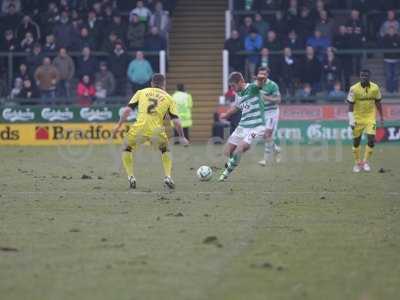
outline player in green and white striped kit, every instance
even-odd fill
[[[229,82],[234,88],[237,94],[235,104],[229,111],[221,115],[221,118],[226,119],[239,110],[243,112],[238,126],[228,139],[224,152],[229,158],[225,168],[218,181],[223,181],[227,179],[228,175],[238,166],[242,154],[250,149],[251,144],[255,141],[263,139],[265,134],[264,103],[260,96],[260,90],[265,83],[266,77],[262,74],[257,76],[256,83],[248,84],[247,85],[241,73],[237,72],[232,72],[229,77]]]
[[[279,90],[279,86],[273,81],[268,78],[269,73],[269,69],[261,66],[258,70],[258,76],[263,76],[267,78],[260,92],[261,96],[265,103],[265,127],[266,127],[264,139],[265,139],[265,147],[264,158],[258,163],[263,166],[272,160],[272,156],[280,152],[280,148],[274,143],[274,138],[278,123],[279,119],[279,107],[278,105],[281,101],[281,95]]]

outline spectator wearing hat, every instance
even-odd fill
[[[113,74],[109,71],[108,67],[107,62],[103,61],[101,61],[99,65],[99,70],[95,75],[95,83],[96,91],[102,90],[102,95],[103,93],[105,98],[106,97],[113,95],[115,88],[115,78]]]
[[[113,74],[115,78],[116,82],[115,95],[121,96],[125,96],[127,91],[127,82],[126,78],[127,70],[126,72],[129,62],[129,57],[126,53],[123,46],[122,42],[118,41],[115,45],[113,51],[109,57],[109,69]]]
[[[158,1],[155,5],[155,10],[151,17],[150,18],[149,25],[152,27],[157,27],[160,34],[162,36],[166,39],[169,31],[170,29],[170,21],[169,12],[163,9],[163,5],[161,1]]]
[[[144,46],[144,41],[146,29],[146,27],[140,20],[138,16],[139,15],[133,14],[130,19],[130,23],[129,23],[126,35],[127,45],[128,43],[128,49],[133,50],[143,50]]]
[[[193,103],[191,94],[186,91],[185,86],[180,82],[177,86],[177,90],[173,93],[172,97],[177,107],[178,113],[184,133],[184,135],[189,141],[189,130],[192,125],[192,109]],[[174,136],[177,137],[179,136],[177,131],[174,128]],[[179,144],[179,141],[176,141],[175,144]]]
[[[130,63],[128,68],[127,75],[131,83],[133,92],[134,94],[138,90],[148,87],[150,81],[153,74],[153,70],[149,62],[145,59],[142,51],[136,51],[136,58]]]
[[[57,96],[64,97],[70,97],[70,83],[73,78],[75,74],[75,65],[73,60],[68,54],[66,48],[60,48],[57,55],[54,59],[53,64],[57,69],[60,75],[60,79],[57,85],[56,92]]]
[[[257,30],[253,29],[252,29],[245,39],[245,50],[252,53],[250,53],[246,55],[245,64],[245,74],[247,81],[251,81],[255,73],[256,68],[258,63],[258,54],[261,49],[263,46],[263,41],[261,35],[258,34]]]
[[[60,78],[60,75],[57,69],[52,65],[49,57],[45,57],[43,60],[43,64],[36,69],[34,76],[36,83],[37,87],[39,88],[42,100],[44,100],[46,104],[50,104],[49,100],[54,101],[56,95],[55,93],[57,84]]]

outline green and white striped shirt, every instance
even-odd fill
[[[235,106],[241,110],[242,114],[241,119],[238,126],[245,128],[254,128],[258,126],[265,126],[264,107],[264,102],[260,96],[260,88],[255,84],[247,84],[244,90],[237,93],[236,98]]]
[[[280,96],[280,92],[279,87],[276,82],[273,81],[269,79],[268,78],[266,82],[263,86],[260,92],[262,94],[260,95],[271,96]],[[265,101],[265,111],[275,110],[278,108],[278,104],[267,101]]]

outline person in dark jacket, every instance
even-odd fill
[[[95,58],[91,55],[91,51],[89,47],[84,47],[82,50],[82,56],[78,58],[77,63],[77,72],[76,74],[78,78],[82,78],[84,74],[85,75],[89,75],[92,79],[98,68],[98,62],[96,58]]]
[[[30,73],[32,77],[37,68],[38,67],[41,65],[45,56],[42,50],[42,48],[40,44],[38,43],[36,43],[33,48],[32,54],[26,57],[26,63],[30,72]]]
[[[298,75],[300,79],[303,83],[307,83],[311,85],[313,93],[320,91],[320,85],[322,70],[321,64],[315,55],[313,47],[308,46],[306,49],[306,54],[300,66]]]
[[[226,40],[223,48],[229,52],[229,63],[230,71],[238,71],[243,72],[243,68],[244,62],[243,56],[236,54],[240,51],[244,50],[244,45],[242,40],[239,35],[239,33],[237,30],[233,30],[229,39]]]
[[[296,73],[297,67],[297,59],[293,56],[291,48],[287,47],[283,51],[283,56],[279,62],[279,67],[280,81],[281,91],[283,95],[287,95],[294,96],[295,90]]]
[[[67,12],[62,12],[60,18],[60,20],[55,24],[54,28],[54,32],[53,32],[55,37],[57,48],[63,48],[70,49],[73,47],[75,32],[73,27],[70,21],[69,16]]]
[[[336,81],[340,80],[341,68],[340,62],[339,61],[336,57],[334,52],[332,48],[328,48],[326,52],[326,56],[322,65],[323,71],[323,77],[325,90],[332,90],[334,85]]]
[[[110,71],[112,72],[115,78],[116,82],[115,95],[125,96],[127,91],[127,84],[126,71],[128,67],[130,60],[129,56],[125,52],[123,45],[121,41],[120,41],[115,44],[113,53],[109,57],[109,63],[108,63]]]
[[[392,93],[398,93],[399,87],[398,76],[399,78],[399,71],[400,53],[384,53],[384,63],[386,84],[386,88],[387,92]],[[397,32],[395,27],[391,26],[388,29],[388,33],[384,36],[382,40],[382,44],[383,48],[388,49],[400,49],[400,36]]]

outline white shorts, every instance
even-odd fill
[[[245,128],[238,126],[228,139],[228,143],[230,144],[237,145],[242,141],[250,145],[252,143],[263,139],[265,132],[265,126],[260,126],[253,128]]]
[[[265,126],[267,130],[272,130],[274,134],[278,126],[279,116],[279,108],[276,109],[268,111],[265,112]]]

